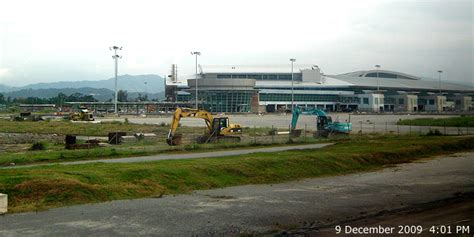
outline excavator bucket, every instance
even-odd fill
[[[180,145],[182,141],[182,134],[175,134],[175,135],[167,139],[168,146],[169,145],[171,146]]]
[[[290,131],[290,135],[292,138],[296,138],[301,136],[302,130],[303,129],[291,129]]]

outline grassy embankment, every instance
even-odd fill
[[[50,141],[42,141],[45,146],[45,150],[33,151],[27,149],[30,145],[26,144],[20,145],[15,145],[17,149],[10,149],[10,151],[0,152],[0,166],[10,165],[12,163],[18,165],[36,163],[59,162],[65,161],[86,160],[102,158],[112,158],[160,154],[162,153],[195,152],[234,148],[239,148],[264,145],[262,144],[274,142],[274,145],[281,145],[287,141],[287,136],[281,136],[277,138],[265,137],[270,128],[261,128],[257,129],[249,128],[244,128],[243,133],[244,138],[242,142],[237,144],[197,144],[190,141],[197,136],[204,133],[205,127],[181,127],[176,131],[183,134],[186,140],[181,146],[171,147],[164,142],[169,129],[169,125],[136,124],[116,122],[108,122],[99,124],[83,123],[73,123],[65,121],[41,121],[37,122],[23,121],[14,121],[0,120],[0,132],[21,133],[55,134],[73,134],[85,136],[105,136],[111,131],[122,131],[126,132],[130,135],[138,132],[153,133],[157,134],[157,138],[147,139],[142,141],[130,140],[124,144],[90,149],[66,150],[63,144],[55,144]],[[296,143],[318,142],[317,140],[309,137],[297,139]],[[263,138],[255,140],[251,137],[255,134],[258,138],[263,136]]]
[[[461,117],[439,118],[426,118],[410,119],[402,120],[396,123],[399,125],[426,126],[440,126],[440,127],[444,126],[449,127],[474,127],[474,116],[459,116]]]
[[[147,133],[155,133],[159,136],[166,136],[170,128],[170,125],[163,123],[158,125],[156,124],[137,124],[125,122],[113,121],[115,122],[89,123],[74,123],[62,120],[58,121],[53,120],[49,121],[39,121],[35,122],[29,121],[18,121],[0,120],[0,133],[25,133],[48,134],[71,134],[87,136],[107,136],[109,132],[118,132],[116,131],[126,132],[131,135],[138,132]],[[188,127],[178,128],[179,133],[187,134],[200,133],[205,131],[205,126],[204,119],[201,127]],[[267,134],[272,128],[253,128],[245,127],[243,130],[244,134],[251,134],[254,132],[262,134]]]
[[[186,160],[176,160],[142,163],[120,164],[93,164],[41,167],[5,170],[0,171],[0,193],[7,193],[9,197],[9,210],[13,212],[29,211],[76,204],[99,202],[113,200],[159,196],[166,194],[188,193],[192,190],[218,188],[236,185],[274,183],[327,175],[335,175],[370,170],[434,155],[444,154],[474,149],[474,137],[419,136],[385,136],[383,137],[367,137],[363,140],[359,137],[341,142],[333,146],[316,150],[305,150],[274,153],[261,153],[229,157]]]
[[[98,124],[86,123],[74,123],[67,121],[39,121],[35,122],[29,121],[16,121],[0,120],[0,132],[9,133],[26,133],[49,134],[70,134],[96,136],[106,136],[110,132],[123,131],[121,132],[134,133],[139,132],[165,134],[169,130],[169,126],[163,126],[147,124],[138,124],[114,122],[106,122]]]
[[[280,146],[289,144],[286,142],[276,142],[272,144],[247,142],[235,143],[199,144],[187,144],[176,146],[170,146],[163,140],[144,141],[140,141],[129,144],[117,145],[87,149],[82,149],[70,150],[64,149],[64,145],[58,145],[46,144],[46,150],[34,151],[28,150],[13,152],[0,152],[0,166],[10,166],[13,162],[15,165],[38,164],[57,162],[64,162],[84,160],[107,159],[164,154],[169,154],[205,152],[222,150],[239,149],[249,149],[261,147]],[[299,138],[290,144],[295,145],[313,143],[324,143],[337,141],[342,139],[327,139]]]

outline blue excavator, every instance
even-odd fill
[[[314,108],[307,109],[303,111],[300,107],[295,107],[292,114],[291,130],[290,132],[296,136],[299,136],[301,133],[301,131],[297,132],[296,127],[298,119],[301,114],[306,115],[313,115],[317,117],[317,131],[315,136],[326,137],[326,138],[333,135],[342,134],[349,134],[352,130],[352,123],[348,122],[333,122],[331,117],[327,115],[325,111],[320,109]]]

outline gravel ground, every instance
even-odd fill
[[[396,122],[402,119],[429,118],[442,118],[453,117],[457,115],[427,115],[391,114],[373,115],[363,114],[357,115],[345,113],[329,113],[334,121],[350,121],[353,125],[353,133],[361,131],[365,133],[379,132],[390,133],[407,133],[412,132],[421,133],[425,133],[429,131],[430,127],[408,126],[397,126]],[[244,127],[271,127],[288,130],[288,127],[291,121],[291,114],[269,114],[263,116],[251,114],[245,115],[228,115],[232,123],[240,124]],[[137,117],[127,117],[130,122],[142,124],[146,123],[149,124],[171,123],[171,115],[166,116],[141,118]],[[298,123],[297,128],[301,129],[316,130],[316,120],[314,116],[301,115]],[[446,127],[446,134],[474,134],[474,128],[452,128]],[[205,126],[204,120],[185,118],[180,121],[183,126]],[[101,118],[102,121],[113,121],[115,120],[124,121],[124,118]],[[444,133],[444,127],[433,127]]]
[[[4,215],[0,217],[0,236],[6,236],[224,236],[244,234],[261,234],[278,233],[282,230],[304,227],[309,225],[313,227],[334,225],[342,222],[375,215],[380,212],[415,206],[420,204],[453,197],[461,192],[474,192],[474,153],[460,153],[454,155],[405,164],[379,171],[332,177],[317,178],[271,185],[250,185],[195,192],[189,195],[167,196],[156,198],[116,201],[104,203],[53,209],[48,211]]]

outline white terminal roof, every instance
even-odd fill
[[[388,88],[396,88],[417,89],[438,90],[439,86],[438,81],[433,81],[424,79],[416,80],[411,79],[389,78],[378,78],[379,87]],[[377,86],[377,78],[371,77],[354,77],[343,75],[339,75],[337,76],[330,76],[336,78],[340,80],[358,87],[372,87]],[[441,90],[450,90],[467,91],[474,92],[474,88],[469,86],[452,83],[445,82],[441,81]]]
[[[377,77],[365,77],[368,73],[378,72],[375,70],[362,70],[338,75],[327,75],[323,76],[324,80],[323,84],[312,82],[294,82],[294,88],[308,87],[315,88],[330,88],[339,87],[343,88],[354,87],[377,87]],[[378,77],[379,87],[384,88],[423,90],[439,90],[439,85],[437,79],[424,78],[400,72],[385,70],[378,70],[379,73],[384,73],[395,74],[403,78],[388,78]],[[200,72],[206,74],[210,73],[214,74],[237,73],[253,74],[268,73],[291,73],[291,65],[288,61],[288,66],[276,65],[199,65]],[[291,85],[291,81],[269,80],[256,80],[256,88],[287,88]],[[441,80],[441,90],[449,90],[470,92],[474,92],[474,87],[466,85],[462,85],[445,81],[450,79]],[[294,64],[294,72],[298,74],[301,69],[310,69],[316,65],[309,64]],[[188,82],[180,82],[179,85],[186,85]],[[189,79],[194,78],[195,74],[186,78]],[[233,80],[231,79],[221,79],[224,80]]]
[[[288,60],[288,66],[276,65],[199,65],[201,73],[223,73],[221,74],[228,73],[286,73],[291,73],[291,65]],[[306,69],[312,69],[310,68],[315,65],[308,64],[304,65],[305,64],[294,64],[293,69],[296,74],[301,70]]]

